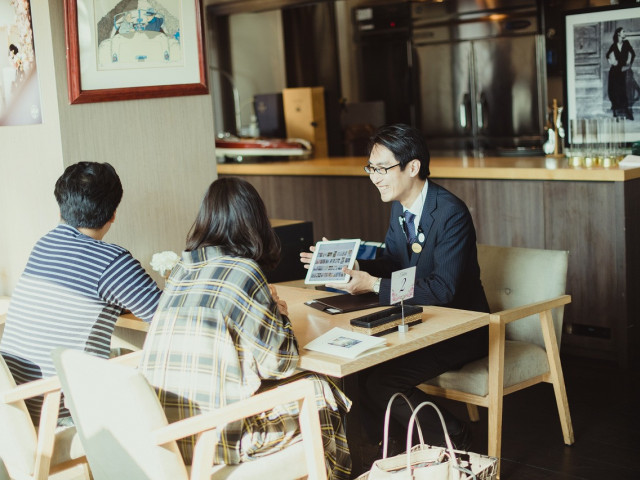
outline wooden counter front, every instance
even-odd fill
[[[567,160],[542,157],[491,157],[477,158],[476,157],[432,157],[430,165],[431,178],[535,180],[594,181],[623,181],[640,178],[640,168],[603,167],[583,168],[570,167]],[[222,175],[316,176],[368,176],[362,169],[367,162],[367,157],[336,157],[314,159],[256,163],[224,163],[217,166],[218,173]]]

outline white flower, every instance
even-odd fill
[[[173,268],[178,262],[180,259],[179,255],[172,251],[162,251],[164,252],[155,253],[152,257],[150,264],[153,269],[154,270],[160,273],[163,277],[167,277]]]

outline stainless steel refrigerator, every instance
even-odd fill
[[[536,2],[531,0],[487,1],[457,0],[411,2],[414,91],[416,106],[416,124],[425,133],[431,151],[465,151],[480,154],[514,155],[541,154],[546,108],[546,92],[544,38],[540,35],[539,10]]]

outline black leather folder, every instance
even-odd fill
[[[305,302],[305,304],[311,307],[325,312],[331,314],[337,314],[377,307],[380,307],[378,294],[372,293],[366,293],[357,295],[346,294],[324,297]]]

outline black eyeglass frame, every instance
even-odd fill
[[[380,175],[386,175],[388,171],[389,170],[393,168],[401,165],[401,163],[396,164],[389,167],[375,167],[370,164],[368,164],[363,167],[365,172],[370,175],[374,173],[378,173]]]

